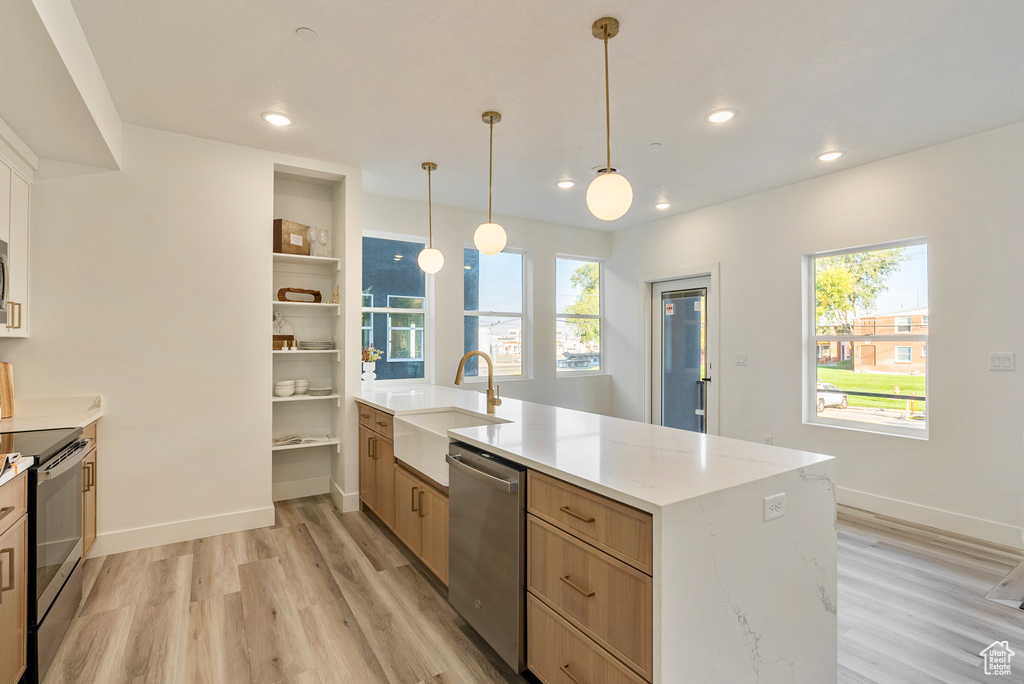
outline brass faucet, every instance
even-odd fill
[[[456,386],[462,383],[464,371],[464,367],[468,359],[475,355],[480,357],[486,362],[488,370],[487,411],[488,414],[495,414],[495,406],[500,406],[502,402],[499,395],[499,386],[495,386],[494,381],[494,375],[493,362],[490,356],[482,351],[475,350],[466,353],[462,358],[459,363],[455,380]]]

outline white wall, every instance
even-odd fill
[[[1023,367],[1014,374],[987,371],[989,351],[1023,351],[1024,317],[1016,297],[1024,293],[1024,229],[1024,159],[1014,152],[1024,147],[1024,124],[1019,124],[616,233],[606,279],[607,330],[604,342],[613,383],[615,415],[642,420],[644,397],[640,274],[719,262],[721,278],[721,360],[715,380],[721,392],[721,435],[756,441],[771,433],[776,444],[838,456],[841,501],[867,509],[1011,545],[1024,546]],[[924,441],[806,425],[801,423],[801,254],[920,236],[928,237],[930,274],[929,385],[930,441]],[[747,367],[730,365],[735,353],[748,353]]]
[[[527,323],[533,342],[526,380],[497,379],[503,396],[605,414],[611,411],[611,379],[607,374],[578,377],[555,377],[555,255],[571,255],[605,259],[611,255],[611,233],[575,228],[510,217],[494,216],[509,234],[508,246],[528,251],[527,301],[533,304]],[[464,353],[463,324],[463,248],[471,244],[476,227],[487,218],[486,213],[434,205],[433,210],[434,244],[445,255],[445,266],[434,278],[435,323],[434,384],[452,386],[458,363]],[[428,226],[427,203],[364,194],[364,230],[426,237]],[[486,384],[484,376],[480,381],[466,383],[465,388],[485,390]]]
[[[15,364],[18,397],[104,395],[106,407],[100,426],[98,541],[94,553],[101,554],[273,523],[271,496],[271,266],[275,163],[305,166],[354,177],[354,188],[361,187],[357,170],[128,125],[124,130],[124,162],[122,171],[60,176],[59,167],[42,168],[33,187],[31,273],[32,338],[0,345],[2,359]]]

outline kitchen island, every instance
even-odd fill
[[[836,540],[835,459],[822,455],[683,431],[506,398],[493,417],[509,422],[451,430],[448,437],[521,464],[534,471],[650,515],[653,547],[651,568],[653,657],[649,674],[633,666],[649,682],[793,683],[826,684],[837,680]],[[357,396],[357,402],[392,416],[453,408],[486,415],[486,400],[482,393],[430,386],[383,388]],[[437,463],[413,462],[409,466],[443,485],[443,453]],[[785,494],[781,517],[768,520],[766,498]],[[396,439],[395,457],[402,462],[401,445]]]

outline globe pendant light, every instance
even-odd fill
[[[428,214],[429,236],[428,247],[422,250],[418,256],[417,262],[422,271],[429,274],[434,274],[441,270],[444,264],[444,258],[442,252],[432,247],[432,203],[431,172],[437,168],[437,164],[430,162],[424,162],[420,167],[428,172]]]
[[[592,29],[593,36],[604,41],[605,70],[607,165],[591,183],[586,194],[587,205],[593,215],[601,220],[610,221],[620,218],[628,211],[632,203],[633,193],[629,182],[612,167],[610,151],[610,107],[608,65],[608,40],[618,34],[619,22],[616,18],[606,17],[593,22]]]
[[[489,111],[482,114],[482,121],[489,125],[490,131],[489,178],[488,222],[480,225],[474,233],[474,244],[479,251],[487,255],[494,255],[502,251],[507,243],[507,236],[502,226],[492,221],[491,213],[493,173],[493,124],[501,122],[501,115],[497,112]]]

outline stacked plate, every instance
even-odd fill
[[[332,389],[328,387],[329,388],[309,388],[308,393],[311,396],[326,396],[332,394]]]
[[[301,350],[330,350],[334,349],[334,343],[330,341],[298,341],[298,348]]]

